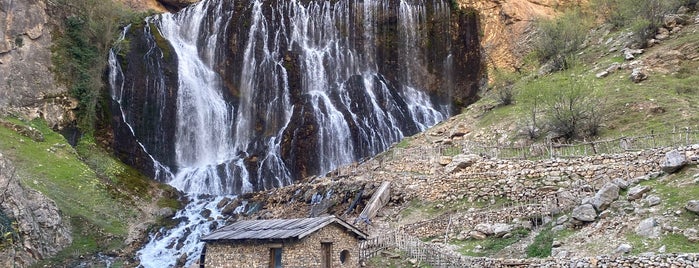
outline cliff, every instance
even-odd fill
[[[481,44],[485,51],[487,64],[492,67],[516,70],[521,66],[521,59],[528,51],[533,29],[530,24],[537,18],[552,18],[565,7],[580,6],[588,1],[581,0],[457,0],[458,4],[463,7],[470,7],[475,9],[479,12],[482,26],[482,33]]]
[[[47,13],[47,6],[44,0],[32,0],[22,1],[2,0],[0,6],[0,111],[13,111],[31,118],[44,118],[52,127],[59,128],[76,119],[72,111],[77,105],[74,100],[66,96],[66,89],[56,83],[52,75],[51,53],[52,39],[50,28],[50,19]]]

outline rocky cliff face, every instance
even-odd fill
[[[580,0],[467,0],[458,0],[459,6],[475,8],[480,14],[483,35],[481,43],[485,50],[488,64],[492,67],[512,69],[517,69],[521,64],[521,59],[525,54],[528,48],[529,41],[532,37],[532,31],[531,22],[537,18],[549,18],[555,16],[560,7],[580,5],[588,1]]]
[[[76,101],[66,96],[66,88],[56,85],[51,72],[51,36],[46,2],[42,0],[28,0],[22,1],[0,0],[0,111],[12,111],[30,118],[44,117],[50,125],[57,129],[75,120],[72,110],[78,105]]]
[[[62,218],[59,210],[54,202],[38,192],[22,186],[14,175],[12,165],[0,155],[0,211],[15,222],[13,240],[11,244],[0,248],[0,267],[27,267],[43,259],[49,258],[70,244],[72,240],[70,228]]]

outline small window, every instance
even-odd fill
[[[340,261],[343,265],[344,264],[350,259],[350,252],[348,250],[344,250],[340,252]]]
[[[282,248],[270,248],[270,258],[269,267],[272,268],[282,268]]]

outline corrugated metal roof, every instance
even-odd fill
[[[334,216],[328,216],[324,217],[291,219],[257,220],[239,221],[215,231],[212,233],[201,238],[202,241],[231,240],[278,240],[294,238],[300,239],[332,223],[337,223],[353,233],[358,237],[362,239],[366,239],[366,234],[357,229],[353,226]]]

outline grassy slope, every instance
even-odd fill
[[[57,262],[101,251],[117,250],[124,247],[123,242],[127,235],[129,223],[143,220],[138,209],[139,202],[152,202],[154,192],[148,189],[159,188],[138,172],[116,160],[89,139],[82,139],[76,150],[59,134],[50,130],[42,120],[24,122],[15,118],[4,118],[3,121],[36,129],[44,135],[45,141],[37,142],[10,129],[0,125],[0,151],[13,162],[16,167],[18,176],[24,185],[39,191],[55,201],[64,216],[72,225],[74,241],[72,245],[57,256],[53,261]]]

